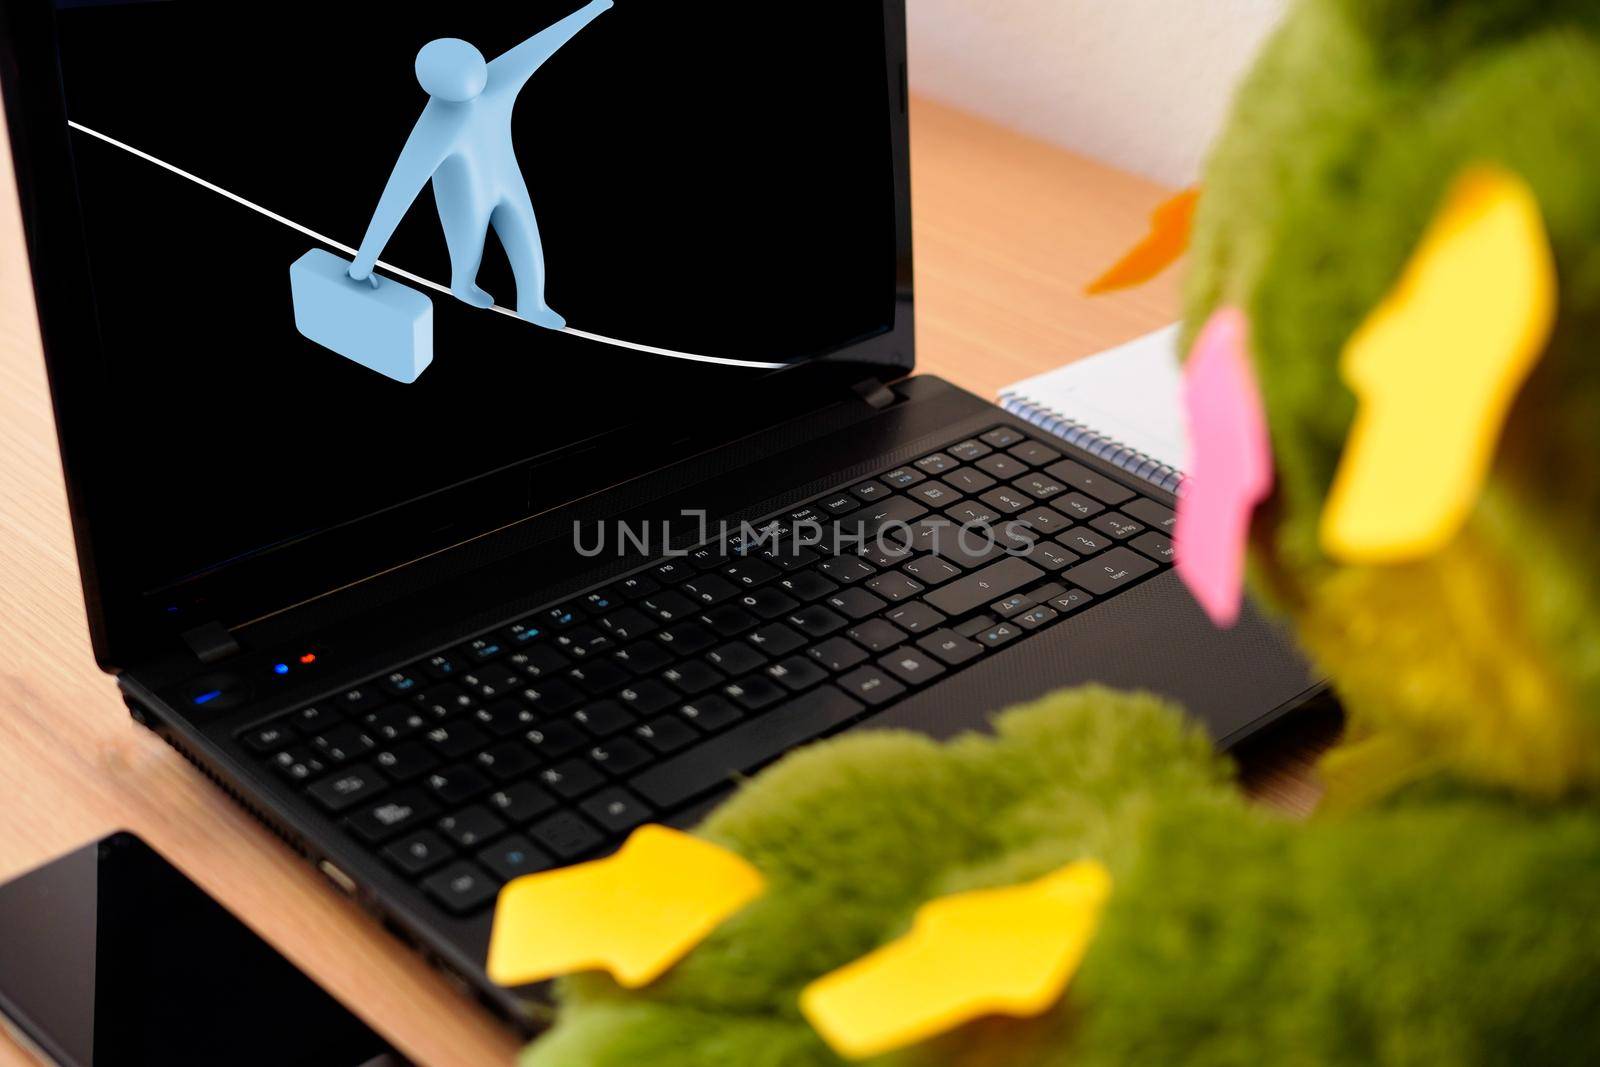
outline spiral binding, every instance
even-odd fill
[[[1001,394],[1000,404],[1004,410],[1124,471],[1174,495],[1181,492],[1184,474],[1176,469],[1160,462],[1144,453],[1098,433],[1089,427],[1030,401],[1015,393]]]

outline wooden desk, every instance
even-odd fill
[[[89,647],[10,168],[3,166],[0,185],[0,783],[6,802],[0,825],[0,880],[121,826],[137,831],[421,1064],[443,1066],[509,1064],[518,1043],[489,1016],[459,995],[319,878],[155,737],[131,723],[110,681],[96,670]],[[933,104],[918,102],[913,125],[920,367],[989,397],[1005,384],[1159,328],[1175,316],[1177,284],[1171,276],[1136,292],[1089,301],[1081,286],[1141,232],[1163,189]],[[1317,730],[1252,763],[1252,788],[1291,808],[1304,809],[1315,794],[1304,775],[1304,751],[1321,742]],[[27,1063],[21,1052],[0,1037],[0,1067]]]

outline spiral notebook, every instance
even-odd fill
[[[1129,343],[1013,385],[1000,394],[999,403],[1005,410],[1172,494],[1179,491],[1187,461],[1187,447],[1181,397],[1181,374],[1178,355],[1179,325],[1175,325]]]

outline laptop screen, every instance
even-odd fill
[[[455,0],[433,3],[56,0],[60,60],[98,324],[117,413],[103,430],[127,528],[113,532],[140,589],[154,594],[195,574],[642,420],[714,418],[765,376],[860,345],[895,328],[898,249],[892,110],[898,76],[886,69],[884,9],[858,0],[751,3],[747,0]]]

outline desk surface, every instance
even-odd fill
[[[418,1062],[436,1067],[509,1063],[518,1043],[489,1016],[447,986],[152,735],[132,725],[111,683],[92,663],[9,165],[0,164],[0,759],[8,802],[0,828],[0,880],[121,826],[142,835]],[[1142,290],[1090,301],[1082,296],[1083,284],[1140,234],[1163,189],[936,105],[918,101],[913,122],[920,369],[991,397],[1004,385],[1161,327],[1176,315],[1176,281],[1169,276]],[[1287,739],[1252,757],[1246,778],[1253,792],[1278,806],[1304,811],[1316,797],[1306,764],[1326,732],[1291,729]],[[0,1067],[28,1062],[18,1049],[0,1037]]]

